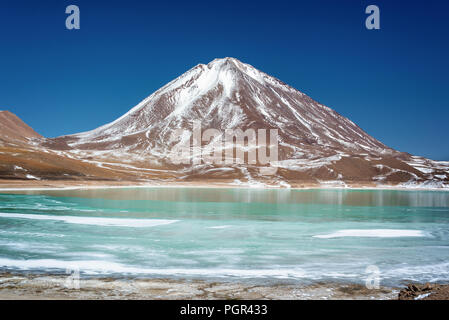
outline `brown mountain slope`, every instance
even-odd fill
[[[117,120],[91,131],[52,139],[35,137],[30,141],[25,138],[24,151],[0,150],[0,178],[22,178],[30,176],[40,179],[57,179],[131,181],[182,181],[209,182],[218,181],[244,185],[265,184],[281,186],[322,185],[399,185],[408,187],[449,188],[449,162],[438,162],[394,150],[368,134],[350,120],[277,79],[233,58],[224,58],[194,67],[152,94]],[[261,163],[230,163],[212,164],[196,161],[202,152],[188,152],[182,164],[172,162],[171,152],[181,137],[191,145],[193,122],[200,121],[203,130],[214,129],[222,133],[229,129],[236,130],[278,129],[279,157],[268,165],[276,172],[271,175],[262,174]],[[21,132],[18,136],[31,135],[29,131],[24,132],[24,123],[7,114],[8,122],[0,136],[9,139],[15,131]],[[187,133],[174,138],[172,134],[179,129]],[[209,147],[213,140],[202,140],[202,147]],[[226,145],[221,145],[217,148],[223,156],[226,152]],[[241,146],[245,151],[255,147]]]
[[[0,111],[0,139],[6,142],[21,141],[21,142],[25,141],[29,138],[40,138],[41,136],[14,114],[9,111]]]
[[[159,170],[170,169],[176,171],[180,179],[189,181],[194,180],[225,179],[241,183],[273,183],[283,185],[301,183],[324,183],[331,182],[341,185],[348,183],[412,183],[422,184],[430,181],[432,185],[445,185],[448,180],[443,164],[439,164],[392,149],[371,136],[350,120],[279,80],[257,69],[234,58],[214,59],[211,63],[197,65],[152,94],[117,120],[91,131],[47,140],[45,146],[73,153],[86,159],[91,158],[101,162],[126,161],[137,166],[145,165]],[[219,165],[194,162],[202,156],[191,152],[183,160],[184,165],[174,166],[170,154],[180,137],[173,139],[173,133],[180,129],[185,131],[184,139],[192,141],[192,130],[194,121],[200,121],[203,130],[216,129],[222,133],[229,129],[235,130],[260,129],[277,129],[279,134],[279,161],[270,165],[278,170],[272,177],[259,174],[260,165],[238,164]],[[218,148],[223,156],[227,150],[223,144]],[[212,145],[212,141],[202,141],[203,148]]]

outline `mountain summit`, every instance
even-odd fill
[[[117,120],[91,131],[50,139],[43,139],[41,146],[65,156],[98,166],[102,169],[118,170],[134,179],[136,175],[143,179],[228,180],[238,183],[257,183],[261,181],[282,185],[299,185],[304,183],[325,184],[329,183],[342,185],[354,183],[375,184],[398,184],[444,186],[449,183],[448,163],[437,162],[403,153],[388,147],[365,132],[350,120],[281,81],[257,69],[234,58],[214,59],[211,63],[197,65],[152,94]],[[193,122],[200,122],[202,129],[213,129],[223,132],[230,129],[278,130],[279,156],[274,165],[277,169],[276,176],[264,177],[258,173],[258,164],[245,165],[241,164],[215,165],[202,163],[194,165],[175,165],[168,159],[171,151],[178,141],[173,138],[173,133],[180,129],[192,133]],[[181,138],[188,140],[192,137],[188,135]]]
[[[370,136],[349,120],[331,109],[313,100],[301,92],[270,76],[234,58],[214,59],[207,65],[199,64],[148,97],[127,113],[115,121],[92,131],[64,137],[69,145],[78,149],[115,149],[152,154],[165,155],[166,147],[170,145],[170,134],[177,128],[191,129],[193,121],[201,121],[202,127],[222,130],[239,128],[244,129],[277,128],[284,147],[290,148],[293,154],[307,151],[308,157],[345,152],[365,152],[379,154],[395,152]]]

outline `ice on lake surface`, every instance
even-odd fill
[[[378,266],[382,285],[398,285],[406,281],[449,281],[449,192],[429,191],[361,190],[327,190],[180,188],[124,188],[119,189],[57,190],[26,191],[0,194],[0,270],[7,271],[65,272],[67,268],[79,268],[82,275],[91,275],[188,278],[252,281],[297,281],[306,283],[317,281],[346,281],[363,284],[369,275],[366,271],[368,266]]]

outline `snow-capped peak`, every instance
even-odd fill
[[[158,154],[164,154],[169,143],[169,134],[179,128],[190,130],[193,122],[200,120],[204,125],[222,130],[237,128],[244,129],[250,127],[260,129],[279,128],[282,142],[298,155],[306,149],[313,154],[329,154],[330,150],[344,152],[351,150],[363,150],[370,153],[380,153],[390,149],[367,134],[348,119],[344,118],[334,111],[320,104],[279,80],[235,58],[226,57],[214,60],[207,64],[199,64],[155,92],[114,122],[91,131],[66,137],[69,144],[75,148],[115,149],[125,147],[142,150],[157,150]]]
[[[183,177],[189,176],[188,171],[195,176],[214,176],[252,180],[255,167],[223,167],[217,170],[206,165],[184,168],[175,167],[168,160],[174,145],[179,142],[172,137],[180,128],[185,134],[181,134],[182,141],[192,141],[193,122],[200,122],[203,130],[212,129],[224,132],[228,129],[278,130],[279,158],[275,166],[280,169],[277,177],[278,181],[305,181],[309,180],[342,182],[357,179],[368,179],[377,183],[390,181],[403,182],[411,181],[418,182],[430,179],[443,183],[447,176],[446,165],[422,163],[408,155],[389,148],[365,132],[350,120],[279,80],[253,67],[234,58],[228,57],[197,65],[156,91],[118,119],[113,122],[88,132],[47,140],[50,146],[68,150],[73,157],[80,157],[85,161],[91,158],[100,159],[93,162],[102,163],[106,161],[149,164],[151,173],[155,164],[166,176],[167,168]],[[203,140],[203,146],[212,142]]]

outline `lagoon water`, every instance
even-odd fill
[[[188,278],[230,281],[285,281],[307,283],[322,281],[362,283],[370,276],[379,276],[382,285],[400,285],[407,281],[430,281],[449,282],[449,192],[425,191],[361,190],[327,190],[180,188],[122,188],[106,189],[21,191],[14,194],[0,193],[0,271],[61,272],[78,269],[85,276]]]

